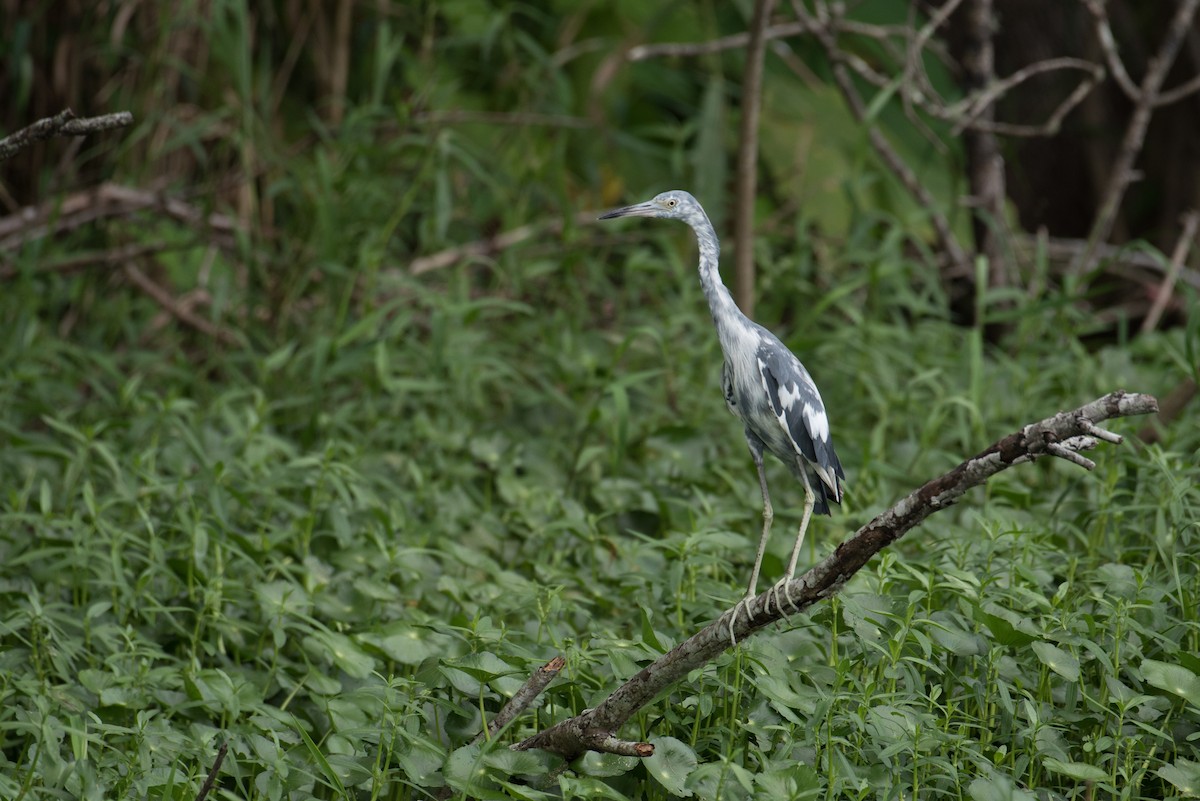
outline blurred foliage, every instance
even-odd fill
[[[719,352],[693,271],[694,247],[681,227],[579,225],[575,213],[675,186],[693,187],[721,220],[736,131],[740,53],[627,63],[621,53],[635,41],[704,40],[745,27],[746,4],[407,3],[254,5],[219,0],[178,4],[63,3],[61,18],[37,3],[5,17],[7,114],[33,120],[67,100],[80,115],[129,108],[139,121],[131,133],[45,144],[5,170],[6,203],[52,198],[99,180],[161,188],[234,222],[231,242],[152,209],[13,247],[0,307],[8,334],[0,344],[0,798],[194,798],[222,741],[229,744],[215,799],[484,797],[727,798],[1161,798],[1194,795],[1200,782],[1197,427],[1175,424],[1155,446],[1103,447],[1094,475],[1060,463],[1012,469],[878,558],[839,598],[731,651],[635,718],[626,734],[657,744],[647,762],[593,754],[562,772],[553,757],[507,751],[506,744],[596,703],[627,677],[705,624],[739,595],[760,524],[756,477],[717,387]],[[952,323],[937,271],[923,248],[924,221],[869,157],[864,137],[828,89],[769,59],[763,141],[759,316],[800,353],[822,386],[851,484],[845,507],[813,524],[810,561],[917,484],[1018,426],[1121,386],[1160,394],[1196,372],[1200,323],[1086,349],[1080,340],[1100,326],[1067,286],[1013,306],[1002,292],[978,295],[981,320],[1010,326],[1002,347]],[[121,279],[120,264],[60,272],[44,265],[133,242],[169,245],[147,268],[162,285],[199,295],[199,313],[242,343],[229,347],[179,322]],[[531,671],[561,652],[569,664],[538,705],[493,742],[468,743]],[[560,217],[565,226],[415,277],[406,269],[417,257]],[[781,573],[801,495],[772,464],[778,520],[764,575]],[[901,135],[894,137],[941,197],[950,197],[955,166]],[[825,66],[799,48],[813,75]]]

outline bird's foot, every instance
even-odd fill
[[[794,612],[796,609],[796,605],[790,594],[790,588],[791,576],[785,576],[772,587],[767,593],[767,598],[763,608],[769,609],[772,600],[774,600],[775,609],[778,614],[785,617],[787,613],[780,599],[781,592],[788,605]]]
[[[737,642],[734,630],[739,613],[744,610],[748,623],[752,618],[749,607],[749,603],[754,596],[748,595],[736,604],[730,616],[728,624],[731,646],[736,646]]]

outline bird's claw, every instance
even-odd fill
[[[737,642],[734,630],[737,618],[740,611],[745,610],[747,621],[752,620],[752,615],[750,614],[749,603],[753,598],[748,595],[736,604],[730,617],[728,626],[731,643],[731,646],[736,646]]]
[[[774,600],[776,612],[782,616],[787,616],[779,596],[781,591],[789,607],[795,612],[796,605],[790,594],[790,577],[785,577],[775,584],[767,593],[767,598],[764,605],[765,609],[769,609],[771,600]]]

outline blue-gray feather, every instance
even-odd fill
[[[611,212],[601,217],[641,216],[680,219],[695,231],[699,247],[699,273],[724,356],[722,388],[728,409],[743,421],[748,444],[757,461],[765,450],[782,460],[798,478],[805,478],[815,495],[813,512],[829,515],[829,501],[841,503],[844,472],[833,447],[826,410],[816,386],[800,361],[769,331],[750,320],[740,311],[719,276],[719,240],[704,210],[692,195],[680,190],[667,191],[646,202]]]

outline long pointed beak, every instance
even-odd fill
[[[654,216],[658,209],[651,201],[641,203],[613,210],[602,215],[598,219],[603,220],[622,217],[633,216]]]

